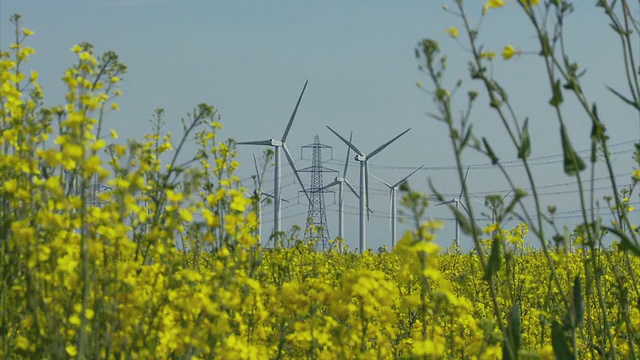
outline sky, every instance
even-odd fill
[[[321,154],[326,168],[343,169],[347,147],[325,127],[329,125],[346,138],[353,130],[353,143],[366,154],[409,127],[411,131],[370,160],[370,173],[393,184],[421,165],[425,166],[408,181],[413,189],[430,194],[429,181],[449,199],[458,195],[460,187],[446,126],[424,114],[437,111],[429,94],[415,86],[418,81],[429,87],[427,76],[420,71],[413,51],[420,40],[428,37],[438,40],[449,61],[446,79],[450,87],[460,78],[466,78],[468,54],[463,44],[449,37],[444,30],[461,24],[459,18],[442,10],[444,4],[454,7],[453,1],[417,0],[386,1],[370,0],[307,2],[288,0],[274,1],[163,0],[56,0],[0,0],[0,47],[7,48],[14,34],[8,17],[17,12],[23,16],[24,26],[36,32],[26,43],[37,50],[29,66],[38,71],[48,106],[64,102],[63,71],[75,62],[70,47],[84,40],[94,44],[97,54],[112,49],[129,68],[121,86],[120,111],[107,114],[106,127],[115,129],[121,136],[139,139],[151,131],[149,121],[155,108],[166,109],[166,130],[176,137],[181,133],[181,120],[201,102],[216,106],[224,126],[218,137],[246,141],[281,137],[305,81],[309,82],[286,143],[300,169],[311,165],[311,150],[299,150],[319,135],[321,142],[334,148]],[[519,118],[530,117],[533,169],[544,203],[557,205],[560,225],[570,228],[580,219],[576,183],[563,173],[558,121],[548,105],[549,87],[540,76],[542,68],[533,33],[511,0],[505,8],[490,11],[482,23],[480,41],[498,54],[507,43],[529,53],[508,61],[496,57],[492,71],[506,87]],[[589,100],[597,102],[610,134],[615,171],[621,184],[629,184],[634,143],[640,136],[640,117],[610,94],[605,85],[625,90],[618,43],[601,11],[590,2],[577,1],[576,10],[567,20],[567,49],[587,72],[583,79]],[[495,114],[489,110],[481,96],[471,118],[477,137],[487,137],[517,184],[527,189],[524,173]],[[488,193],[508,194],[509,188],[502,175],[486,159],[470,150],[462,158],[469,168],[468,187],[476,213],[487,212],[483,199]],[[367,225],[367,247],[374,249],[390,244],[388,189],[372,177],[370,181],[370,206],[374,212]],[[308,207],[283,157],[283,228],[287,229],[296,224],[304,228]],[[567,95],[566,121],[576,150],[589,149],[590,122]],[[426,216],[444,221],[445,228],[438,232],[436,242],[446,248],[455,236],[455,220],[445,207],[432,202]],[[352,249],[358,246],[358,201],[353,195],[346,194],[346,242]],[[238,160],[243,164],[237,174],[252,191],[253,155],[260,156],[263,148],[238,145]],[[325,202],[330,236],[337,236],[337,195],[326,193]],[[351,158],[347,179],[358,187],[358,164]],[[467,1],[470,15],[477,20],[483,1]],[[272,208],[264,207],[264,237],[272,226]],[[462,111],[466,95],[462,91],[455,96],[456,112]],[[594,183],[600,196],[607,192],[605,180]],[[267,190],[274,185],[270,168],[263,184]],[[463,235],[459,241],[463,249],[472,248],[471,240]],[[480,84],[465,80],[463,89],[481,89]],[[596,166],[596,179],[605,177],[603,165]],[[330,183],[336,174],[326,173],[323,182]],[[399,223],[399,236],[411,225]],[[310,173],[301,174],[309,185]],[[488,221],[478,216],[479,226]],[[196,151],[190,143],[185,152]]]

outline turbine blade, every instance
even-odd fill
[[[447,201],[436,204],[435,206],[445,205],[447,204],[454,203],[458,200],[457,199],[453,199],[448,201]]]
[[[358,193],[352,185],[345,179],[344,181],[347,185],[348,187],[357,198],[359,199],[360,197]]]
[[[272,140],[258,140],[260,141],[255,141],[239,142],[236,144],[241,145],[257,145],[272,146]]]
[[[379,147],[370,153],[367,157],[368,158],[370,158],[374,156],[385,148],[389,145],[395,141],[400,137],[406,133],[411,129],[409,128],[384,144]]]
[[[365,205],[368,211],[369,209],[369,192],[368,183],[369,183],[368,179],[369,175],[368,168],[368,161],[365,160]],[[367,210],[367,222],[369,219],[369,213]]]
[[[344,169],[342,177],[346,179],[346,175],[348,167],[349,157],[351,148],[349,146],[348,149],[346,157]],[[349,143],[353,142],[352,141],[352,138],[353,132],[352,130],[350,134]]]
[[[460,193],[458,199],[461,199],[463,194],[465,183],[466,185],[466,180],[468,175],[469,169],[469,167],[467,167],[463,181],[463,184],[462,184]]]
[[[271,198],[273,199],[274,197],[275,196],[269,193],[262,192],[261,194],[266,197],[264,198],[266,199],[261,200],[264,201],[267,199],[265,198]],[[288,204],[289,200],[285,199],[282,199],[281,197],[281,201],[283,202],[287,202]]]
[[[283,149],[285,154],[298,182],[302,188],[305,194],[309,201],[310,203],[311,201],[310,197],[305,187],[304,186],[302,181],[296,168],[292,158],[285,143],[282,147]]]
[[[416,169],[404,178],[393,185],[393,187],[396,187],[403,183],[410,177],[418,171],[424,167],[424,165],[421,165],[420,167]]]
[[[390,218],[389,225],[390,232],[393,227],[392,224],[394,220],[392,214],[393,216],[392,212],[394,197],[394,192],[392,187],[390,191],[389,211],[389,220]]]
[[[326,127],[337,136],[348,146],[361,156],[365,156],[357,147],[340,135],[338,133],[328,126]]]
[[[285,142],[291,127],[299,106],[304,93],[308,83],[308,79],[305,83],[301,93],[294,109],[282,138],[281,142]]]
[[[370,175],[372,176],[378,180],[389,188],[391,189],[392,187],[393,186],[389,184],[380,178],[373,174]]]
[[[327,189],[340,183],[339,181],[335,180],[334,181],[327,185],[321,188],[320,191],[326,190]]]

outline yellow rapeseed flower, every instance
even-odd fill
[[[3,186],[1,187],[8,193],[12,193],[16,191],[17,187],[17,181],[15,178],[4,182]]]
[[[191,222],[193,221],[193,217],[192,213],[187,210],[188,209],[181,208],[179,211],[181,219],[186,222]]]
[[[65,349],[68,354],[72,357],[75,357],[77,354],[78,353],[77,348],[75,345],[71,344],[69,344]]]
[[[172,190],[168,190],[167,193],[167,198],[169,201],[176,202],[180,202],[184,200],[184,196],[183,194],[179,192],[177,193]]]
[[[232,201],[230,205],[230,208],[239,212],[244,212],[245,208],[246,208],[247,200],[243,195],[239,194],[235,194]]]
[[[483,15],[487,12],[489,8],[499,8],[504,6],[504,0],[489,0],[484,4],[482,12]]]
[[[76,144],[68,144],[64,146],[62,151],[64,156],[76,161],[83,157],[83,148],[80,146]]]
[[[447,28],[446,33],[449,35],[453,38],[456,39],[458,38],[458,28],[456,27],[452,27],[448,29]]]
[[[509,44],[510,45],[506,45],[503,50],[502,55],[505,60],[507,60],[511,58],[516,55],[520,55],[520,51],[516,49],[511,45]]]
[[[492,60],[495,58],[496,54],[495,52],[491,51],[483,51],[480,55],[481,58],[486,58],[484,59]]]
[[[15,340],[15,344],[19,349],[26,350],[29,348],[29,342],[27,338],[21,335],[18,335]]]

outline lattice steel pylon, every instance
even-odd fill
[[[101,200],[99,195],[104,192],[110,191],[111,189],[110,187],[95,181],[93,183],[87,186],[85,190],[86,192],[86,204],[93,207],[101,207],[104,205],[104,201]]]
[[[308,148],[312,148],[312,166],[299,170],[299,172],[311,172],[311,185],[309,189],[310,203],[309,201],[307,220],[304,236],[304,241],[316,241],[316,248],[319,250],[325,250],[329,249],[329,241],[330,237],[328,229],[327,222],[324,195],[327,191],[323,190],[323,172],[337,172],[336,170],[330,169],[322,166],[322,149],[331,149],[332,147],[320,143],[319,135],[315,135],[313,144],[302,146],[302,149]]]

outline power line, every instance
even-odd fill
[[[529,166],[551,165],[563,162],[563,158],[552,160],[546,160],[544,159],[563,156],[561,153],[556,155],[551,155],[535,158],[530,158],[528,162]],[[371,163],[369,167],[373,168],[395,170],[408,170],[415,168],[412,166],[389,165],[377,164]],[[457,165],[440,165],[438,166],[427,166],[423,167],[422,171],[445,170],[457,170]],[[489,163],[477,163],[475,164],[469,164],[464,166],[473,170],[484,169],[491,169],[496,168],[496,165]],[[500,164],[503,168],[509,168],[522,167],[525,165],[519,160],[511,160],[507,161],[501,161]],[[609,153],[612,155],[617,155],[631,152],[635,152],[635,149],[628,149]],[[326,163],[339,164],[340,160],[330,160]],[[582,150],[582,152],[589,151],[591,150]]]

